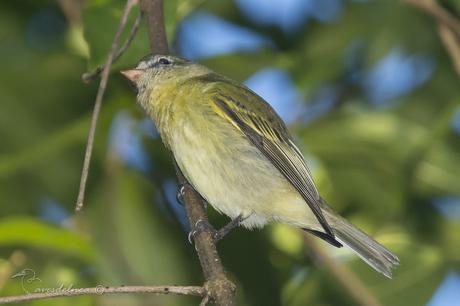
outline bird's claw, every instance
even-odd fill
[[[193,244],[192,239],[196,234],[196,230],[191,230],[188,234],[188,240],[190,244]]]
[[[192,230],[189,232],[188,236],[188,240],[192,245],[192,238],[194,239],[196,236],[205,230],[209,231],[213,237],[215,236],[218,231],[214,229],[214,227],[206,220],[201,219],[197,220]]]
[[[176,194],[176,198],[179,204],[180,203],[182,206],[184,203],[184,197],[186,190],[186,188],[190,187],[190,185],[189,183],[185,183],[185,184],[180,185],[178,190]]]
[[[194,239],[196,235],[200,233],[205,230],[209,231],[215,243],[216,243],[226,236],[229,232],[239,225],[246,218],[242,218],[242,216],[238,216],[238,217],[234,219],[226,225],[218,230],[215,229],[207,220],[199,219],[195,224],[193,228],[188,235],[188,240],[192,245],[192,238]]]

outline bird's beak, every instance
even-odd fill
[[[124,70],[119,72],[129,80],[134,83],[136,83],[142,76],[145,72],[145,70],[139,69],[132,69],[128,70]]]

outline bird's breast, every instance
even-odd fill
[[[216,209],[232,218],[253,212],[259,212],[263,215],[269,215],[265,212],[272,201],[277,201],[277,197],[281,197],[290,186],[286,186],[286,181],[279,172],[244,135],[224,119],[220,117],[209,117],[205,124],[198,118],[192,116],[177,126],[181,127],[173,132],[170,145],[179,166],[188,180],[201,195]]]

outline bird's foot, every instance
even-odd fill
[[[199,219],[195,224],[192,230],[189,232],[188,236],[188,240],[192,245],[192,239],[195,239],[195,237],[204,231],[209,231],[213,237],[217,231],[209,222],[209,221],[203,219]]]
[[[240,215],[218,230],[217,230],[206,220],[201,219],[196,222],[193,230],[189,232],[188,239],[191,244],[192,242],[192,238],[194,239],[197,235],[204,231],[209,231],[215,243],[216,243],[222,239],[231,231],[235,228],[239,226],[244,219],[241,215]]]
[[[189,183],[187,182],[179,186],[179,188],[176,194],[176,199],[180,205],[184,206],[185,202],[184,203],[184,198],[187,188],[193,189],[193,186]],[[208,204],[206,200],[199,194],[203,201],[205,210],[207,210],[207,206]]]

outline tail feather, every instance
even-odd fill
[[[400,263],[398,257],[389,250],[350,223],[335,212],[331,206],[329,206],[325,200],[321,198],[320,201],[322,210],[326,217],[326,219],[333,229],[334,234],[337,241],[349,247],[363,260],[374,269],[389,278],[392,278],[392,269]]]
[[[334,216],[331,224],[338,240],[349,247],[361,258],[374,269],[389,278],[392,278],[392,268],[399,264],[399,260],[397,256],[347,221],[339,216]]]
[[[315,236],[321,239],[338,248],[340,248],[344,246],[332,236],[326,233],[324,233],[320,231],[304,228],[303,229],[303,230],[314,235]]]

